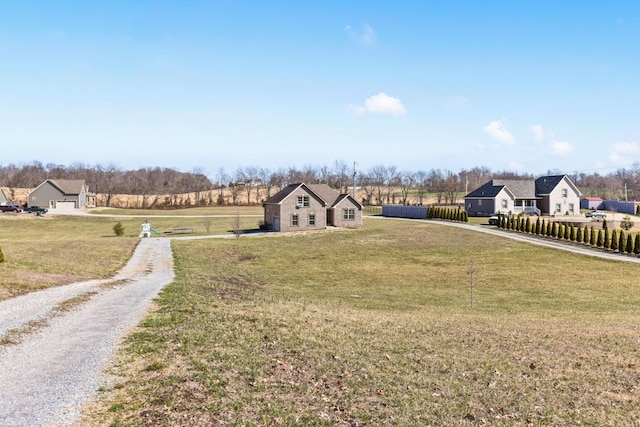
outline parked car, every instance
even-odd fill
[[[598,220],[602,219],[606,219],[606,213],[603,211],[597,210],[593,210],[595,211],[590,211],[585,213],[585,216],[589,218],[592,218]]]
[[[49,211],[46,208],[38,206],[31,206],[24,209],[24,212],[31,213],[39,213],[41,214],[46,213]]]
[[[17,206],[13,205],[3,205],[1,206],[0,207],[0,212],[19,212],[21,211]]]
[[[488,221],[490,225],[498,225],[499,223],[500,218],[500,214],[496,214],[492,216],[491,216]],[[503,218],[508,219],[510,215],[506,214],[501,214]]]

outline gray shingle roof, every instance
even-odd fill
[[[564,179],[565,175],[555,175],[551,176],[544,176],[539,178],[535,180],[536,193],[540,195],[550,194],[557,185]]]
[[[493,180],[486,183],[477,189],[466,195],[465,198],[493,198],[498,195],[498,194],[502,189],[505,185],[500,185],[494,186]]]
[[[284,188],[273,196],[266,200],[264,204],[278,204],[283,200],[296,189],[303,185],[302,183],[297,183],[295,184],[291,184]]]
[[[505,186],[513,193],[516,198],[521,199],[532,199],[536,197],[535,185],[534,181],[530,179],[524,180],[493,179],[493,186]]]
[[[513,180],[505,179],[495,179],[488,182],[464,197],[466,198],[493,198],[505,187],[518,199],[529,199],[540,198],[540,196],[550,194],[565,177],[567,175],[552,175],[540,177],[534,180],[530,179]],[[571,182],[570,184],[579,194],[579,190]]]
[[[49,179],[48,181],[57,188],[65,194],[70,195],[79,195],[81,192],[84,184],[84,180],[78,180],[56,179]]]

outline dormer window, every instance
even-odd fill
[[[562,196],[563,198],[567,198],[568,196],[568,190],[565,188],[563,188],[562,191]]]

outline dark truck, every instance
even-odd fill
[[[48,212],[49,211],[45,208],[38,206],[31,206],[24,209],[24,212],[31,213],[43,214]]]

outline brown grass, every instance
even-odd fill
[[[0,226],[4,232],[0,236],[0,243],[7,262],[0,263],[0,300],[26,293],[31,291],[90,279],[105,278],[111,275],[126,263],[137,243],[137,238],[116,238],[111,229],[114,220],[102,218],[58,217],[47,216],[39,218],[33,215],[21,214],[17,216],[0,217]]]
[[[130,336],[117,368],[121,380],[86,411],[85,423],[93,425],[459,425],[630,425],[640,422],[640,360],[638,350],[640,293],[636,292],[639,266],[589,258],[437,225],[386,221],[369,223],[361,230],[270,238],[175,243],[177,278],[159,297],[157,310]],[[470,309],[467,264],[473,258],[477,267],[474,309]]]

